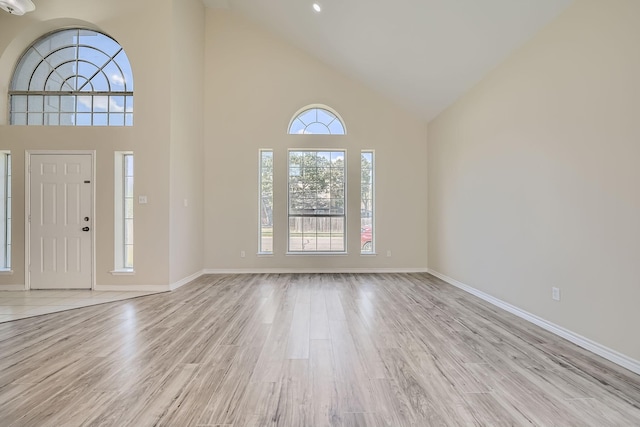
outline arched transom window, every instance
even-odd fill
[[[23,55],[14,72],[9,93],[10,99],[10,119],[12,125],[114,126],[133,126],[133,77],[130,63],[122,47],[111,37],[95,31],[83,29],[65,29],[47,35],[34,42]]]
[[[299,113],[294,116],[289,126],[288,134],[320,134],[345,135],[346,133],[344,124],[338,114],[329,110],[328,107],[320,106],[312,106],[304,109]]]

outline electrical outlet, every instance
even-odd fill
[[[244,250],[240,251],[240,254],[241,258],[245,258],[245,254],[246,255]]]
[[[392,254],[391,250],[387,250],[387,257],[391,257],[392,255]]]
[[[552,287],[552,299],[556,301],[560,301],[560,289],[556,287]]]

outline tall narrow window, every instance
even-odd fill
[[[273,150],[260,150],[260,160],[259,175],[260,175],[259,190],[260,197],[259,204],[259,208],[260,212],[259,217],[259,253],[264,254],[273,254]]]
[[[346,252],[345,229],[346,219],[345,208],[346,204],[345,190],[346,186],[345,151],[296,151],[289,151],[288,167],[289,173],[289,189],[288,217],[289,223],[288,248],[289,252]]]
[[[369,150],[363,150],[361,153],[361,254],[374,254],[374,161],[374,152]]]
[[[115,244],[115,272],[126,272],[133,271],[134,265],[134,240],[133,236],[134,218],[134,157],[132,152],[116,152],[115,159]]]
[[[11,178],[11,154],[7,151],[0,151],[0,241],[0,270],[11,270]]]

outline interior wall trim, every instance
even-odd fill
[[[200,270],[200,271],[193,273],[193,274],[182,279],[169,285],[170,290],[172,291],[177,289],[201,277],[201,276],[205,274],[204,270]]]
[[[175,290],[201,277],[205,272],[204,270],[200,270],[180,280],[170,284],[164,285],[145,285],[141,284],[121,285],[97,285],[95,290],[104,291],[133,291],[142,292],[146,291],[153,292],[163,292]]]
[[[428,273],[442,280],[451,285],[475,296],[536,325],[585,349],[633,372],[640,375],[640,362],[605,346],[537,316],[472,287],[429,268]]]
[[[428,273],[428,268],[264,268],[262,269],[205,269],[203,274],[267,274],[271,273],[275,274],[300,273],[306,273],[310,274],[315,273],[385,273]]]
[[[117,285],[103,285],[97,284],[93,290],[100,291],[111,291],[124,292],[128,291],[137,292],[165,292],[170,291],[169,285],[145,285],[141,284]]]

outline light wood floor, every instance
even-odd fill
[[[640,426],[640,377],[425,274],[333,275],[209,275],[177,291],[0,324],[0,426],[215,426],[438,426],[442,425],[631,426]]]
[[[0,323],[62,311],[128,299],[153,294],[158,292],[134,292],[79,290],[28,290],[26,291],[0,291]]]

